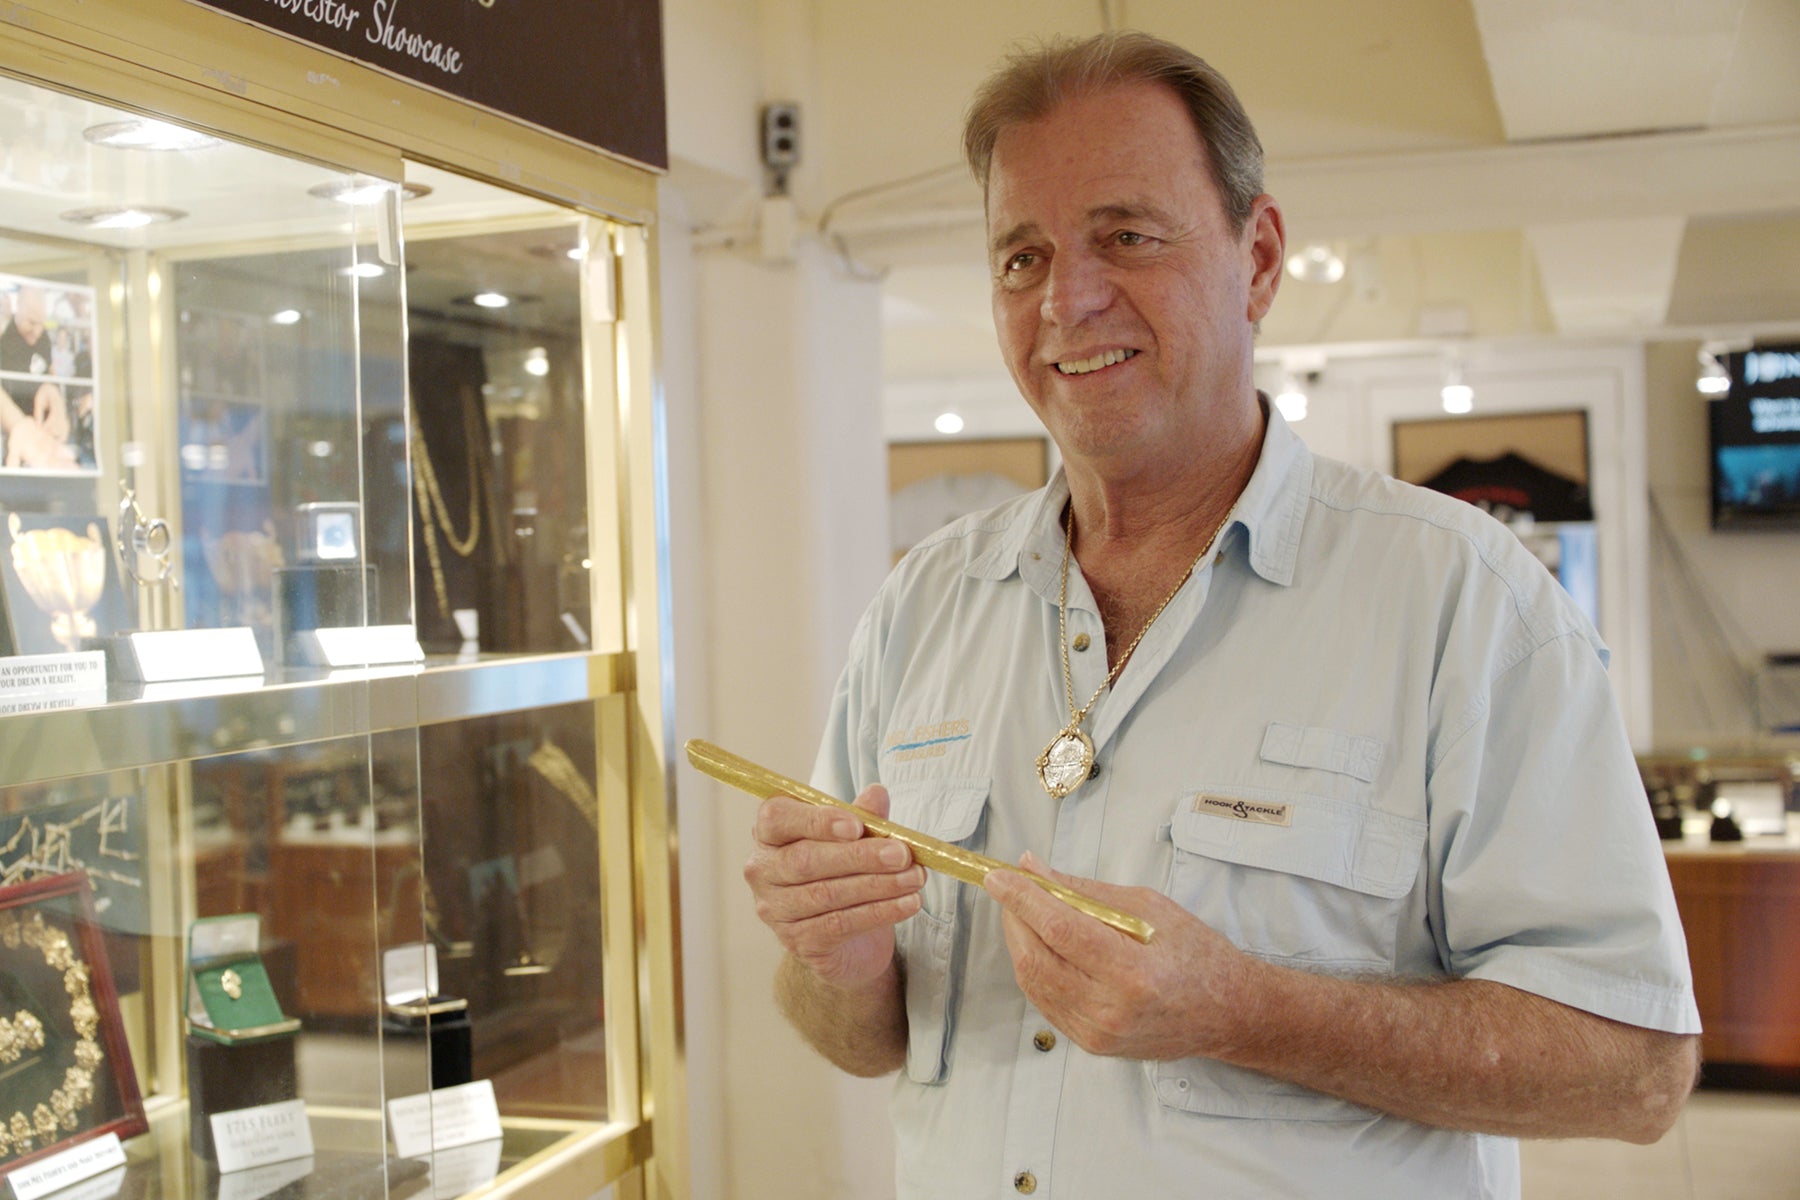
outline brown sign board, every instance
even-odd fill
[[[583,0],[579,3],[553,3],[548,0],[193,0],[205,6],[634,161],[663,169],[668,163],[661,21],[658,0]]]

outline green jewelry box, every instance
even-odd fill
[[[299,1020],[284,1017],[260,954],[260,917],[253,913],[198,919],[190,928],[187,1018],[190,1032],[196,1037],[226,1045],[239,1045],[293,1034],[302,1026]]]

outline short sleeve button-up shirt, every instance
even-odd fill
[[[1605,676],[1605,647],[1559,586],[1502,525],[1457,501],[1312,455],[1272,409],[1259,462],[1212,559],[1199,565],[1087,718],[1100,770],[1061,801],[1047,796],[1033,770],[1038,752],[1068,722],[1057,630],[1065,480],[939,531],[903,560],[860,622],[837,693],[813,781],[837,796],[885,783],[896,820],[1010,862],[1029,848],[1062,872],[1161,889],[1247,952],[1298,969],[1335,973],[1491,979],[1623,1022],[1680,1033],[1699,1031],[1681,928],[1634,761]],[[900,926],[910,1046],[892,1101],[902,1200],[1031,1195],[1066,1200],[1119,1196],[1311,1197],[1517,1196],[1517,1149],[1509,1139],[1437,1130],[1210,1059],[1147,1063],[1089,1055],[1052,1031],[1015,985],[996,906],[974,889],[931,875],[921,912]],[[1068,580],[1067,636],[1105,645],[1097,608],[1077,569]],[[1072,653],[1074,693],[1086,698],[1106,676],[1105,654]]]

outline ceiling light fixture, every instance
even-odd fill
[[[469,301],[479,307],[490,309],[498,309],[508,307],[511,303],[510,298],[503,294],[491,291],[483,291],[472,296]]]
[[[377,278],[385,274],[385,268],[379,263],[371,261],[360,261],[341,269],[339,274],[346,276],[367,279]]]
[[[1302,247],[1287,257],[1286,264],[1287,272],[1297,280],[1310,283],[1335,284],[1344,278],[1346,271],[1346,261],[1330,247],[1320,243],[1314,243]]]
[[[402,200],[412,200],[430,194],[431,189],[425,185],[410,183],[400,184],[364,176],[353,176],[321,183],[308,189],[308,194],[314,197],[354,206],[375,204],[390,192],[397,192]]]
[[[273,313],[269,318],[270,322],[277,325],[287,326],[297,324],[302,318],[302,314],[299,310],[290,308]]]
[[[938,433],[948,436],[961,433],[965,426],[964,419],[957,413],[949,411],[938,414],[934,421],[934,427]]]
[[[65,211],[60,216],[61,220],[93,229],[118,229],[141,228],[152,224],[167,223],[185,218],[188,214],[181,210],[151,206],[104,206]]]
[[[522,368],[529,374],[535,377],[543,377],[548,375],[550,367],[546,349],[542,347],[532,347],[526,354]]]
[[[222,144],[219,138],[148,117],[138,117],[93,125],[83,131],[84,138],[90,143],[111,148],[156,151],[183,151],[196,150]]]

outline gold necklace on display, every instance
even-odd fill
[[[1234,512],[1234,504],[1209,537],[1205,545],[1116,660],[1103,681],[1082,708],[1075,707],[1066,620],[1066,601],[1071,555],[1074,518],[1071,500],[1065,535],[1059,596],[1059,635],[1065,696],[1070,712],[1070,721],[1049,743],[1036,759],[1036,769],[1043,787],[1052,798],[1064,799],[1092,774],[1096,753],[1092,740],[1080,726],[1101,695],[1111,686],[1145,635],[1212,548]]]
[[[105,1058],[99,1042],[100,1016],[90,989],[90,967],[77,956],[68,933],[46,924],[40,914],[35,912],[21,922],[13,912],[0,913],[0,945],[15,951],[22,943],[38,950],[48,966],[60,973],[69,1002],[68,1016],[78,1038],[61,1087],[55,1089],[26,1113],[23,1104],[7,1118],[0,1117],[0,1156],[20,1156],[37,1146],[48,1147],[56,1142],[59,1129],[65,1134],[78,1131],[82,1113],[95,1102],[95,1073]],[[27,1050],[41,1049],[45,1041],[41,1021],[22,1011],[10,1023],[14,1038],[26,1038],[20,1048]]]
[[[471,557],[479,542],[481,531],[481,507],[479,489],[479,466],[473,424],[465,404],[464,409],[465,439],[468,458],[469,516],[467,537],[458,537],[447,509],[416,413],[410,420],[415,459],[414,484],[421,513],[426,555],[440,612],[447,618],[452,614],[437,536],[440,527],[452,551],[464,558]]]

